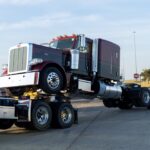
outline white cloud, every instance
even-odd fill
[[[65,3],[65,2],[70,4],[70,3],[82,5],[89,6],[94,6],[98,4],[102,5],[107,4],[109,4],[113,2],[118,2],[121,0],[107,0],[103,1],[99,0],[91,0],[93,1],[89,0],[72,0],[74,1],[67,0],[63,0],[62,2],[58,0],[53,1],[55,0],[0,0],[0,5],[34,5],[39,4],[53,2],[51,1],[58,3]],[[127,0],[123,0],[125,1]]]
[[[89,22],[94,22],[99,20],[100,16],[94,15],[85,15],[79,16],[73,15],[69,13],[65,12],[60,12],[62,13],[57,13],[49,15],[40,16],[32,18],[31,18],[28,20],[21,21],[17,22],[7,23],[9,22],[1,23],[0,24],[0,29],[1,31],[5,30],[9,30],[11,29],[16,30],[20,29],[33,28],[43,28],[47,27],[54,26],[62,24],[70,24],[68,23],[77,24],[81,24],[82,21],[84,23]]]
[[[0,23],[0,30],[18,29],[23,29],[37,27],[45,27],[56,22],[59,22],[63,20],[63,19],[60,18],[64,18],[68,17],[69,14],[65,13],[60,13],[62,14],[57,13],[59,14],[54,14],[50,16],[44,15],[46,16],[42,16],[31,18],[28,20],[21,21],[17,22],[15,22],[9,23],[11,22]]]
[[[54,28],[60,32],[62,30],[65,32],[69,31],[69,29],[73,31],[74,32],[86,32],[88,35],[90,32],[90,37],[97,37],[101,34],[104,38],[109,38],[109,37],[117,40],[118,38],[123,40],[124,39],[128,39],[128,37],[132,36],[132,32],[135,30],[141,35],[146,34],[146,35],[150,33],[149,27],[150,23],[150,21],[146,19],[134,20],[119,20],[115,21],[107,20],[100,15],[96,14],[82,15],[78,16],[68,12],[61,12],[59,13],[53,13],[49,15],[46,15],[29,18],[30,19],[16,22],[0,22],[0,31],[4,31],[15,30],[13,31],[21,30],[23,31],[28,29],[32,29],[38,30],[40,29],[45,30]]]
[[[34,5],[42,3],[50,2],[53,0],[0,0],[0,5]]]

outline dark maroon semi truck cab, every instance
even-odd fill
[[[32,58],[39,58],[46,62],[50,61],[49,62],[58,64],[65,72],[74,73],[78,74],[79,76],[82,75],[88,77],[86,78],[91,77],[93,76],[92,71],[93,73],[92,66],[92,61],[95,61],[95,59],[98,59],[97,68],[97,77],[100,78],[106,78],[114,80],[119,80],[119,75],[120,65],[119,67],[120,61],[120,50],[119,46],[118,46],[113,43],[100,39],[98,39],[98,51],[97,56],[93,56],[96,58],[94,59],[92,59],[92,46],[93,42],[92,40],[88,41],[88,39],[86,45],[88,46],[86,50],[82,51],[79,52],[79,64],[78,69],[72,69],[71,66],[71,56],[71,50],[55,49],[48,47],[44,47],[40,45],[37,45],[33,44],[33,47]]]
[[[52,40],[49,44],[49,46],[45,46],[34,44],[20,44],[14,47],[10,48],[9,52],[8,73],[7,75],[0,77],[0,88],[6,88],[10,90],[13,95],[19,95],[26,91],[27,89],[31,88],[35,90],[42,89],[46,93],[51,94],[55,94],[65,90],[70,91],[74,91],[78,89],[85,92],[90,92],[106,98],[119,98],[122,92],[121,87],[116,84],[120,77],[120,50],[119,46],[111,42],[101,39],[94,39],[94,40],[87,38],[83,35],[74,35],[72,36],[62,36]]]

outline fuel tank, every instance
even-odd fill
[[[114,84],[110,85],[103,82],[104,81],[99,81],[99,89],[98,96],[100,96],[100,98],[105,99],[117,99],[121,98],[122,93],[122,89],[120,85]]]

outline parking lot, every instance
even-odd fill
[[[131,110],[120,110],[116,108],[110,109],[104,107],[102,103],[97,100],[81,102],[74,102],[73,105],[79,109],[79,124],[74,124],[71,128],[67,129],[51,129],[47,131],[42,132],[36,131],[30,131],[13,126],[11,129],[4,131],[0,130],[0,150],[60,150],[110,150],[114,149],[115,150],[132,150],[134,149],[139,150],[143,149],[144,150],[149,149],[150,145],[150,110],[143,108],[135,108]]]

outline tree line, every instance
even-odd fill
[[[142,77],[142,81],[146,81],[150,82],[150,69],[144,69],[140,75]]]

